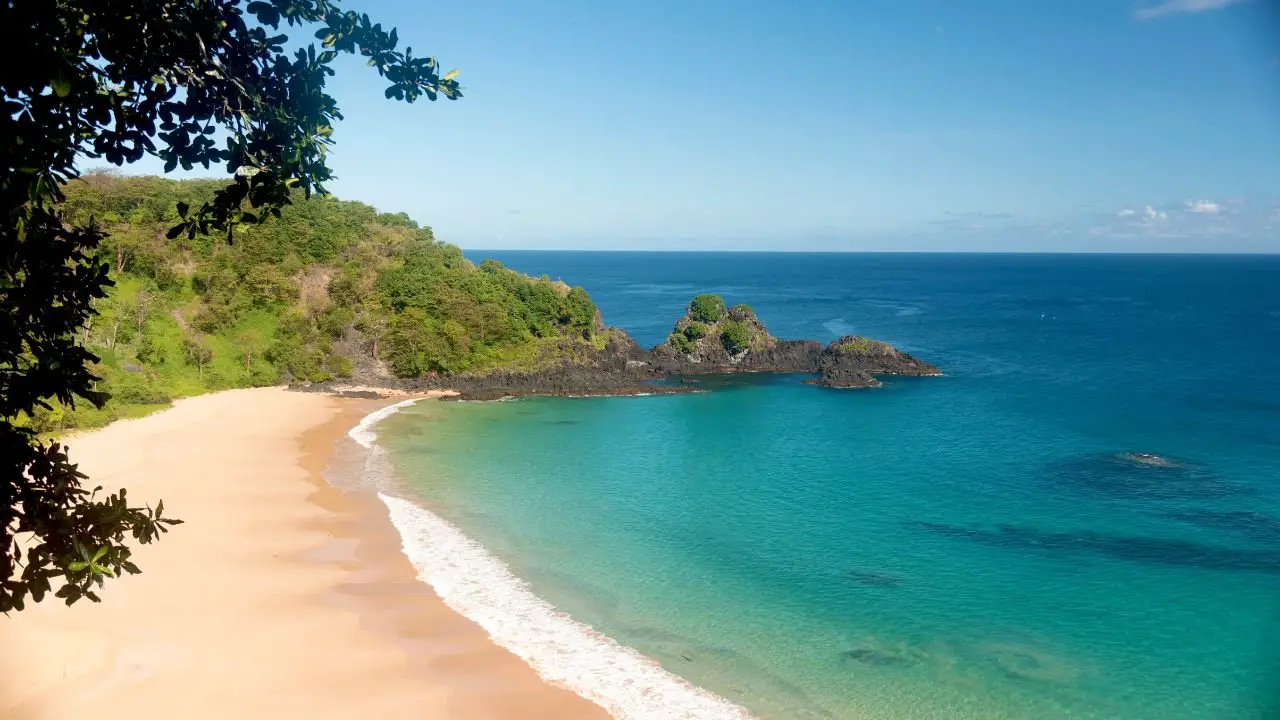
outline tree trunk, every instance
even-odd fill
[[[135,320],[137,333],[141,334],[146,317],[147,305],[147,297],[145,291],[139,290],[135,300],[136,304]]]
[[[123,274],[124,270],[125,252],[124,244],[118,244],[116,248],[116,259],[115,270],[116,274]]]
[[[252,348],[248,348],[246,351],[246,370],[251,372],[251,358]]]
[[[372,354],[374,359],[377,360],[378,358],[379,344],[379,338],[375,336],[373,339]]]
[[[110,350],[114,351],[116,344],[120,322],[118,314],[114,321],[110,341],[108,346]]]

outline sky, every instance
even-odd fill
[[[897,0],[893,2],[702,0],[479,0],[452,2],[344,1],[399,32],[401,43],[459,69],[465,97],[455,102],[402,104],[383,99],[383,81],[359,60],[341,63],[330,87],[344,114],[331,158],[334,194],[407,214],[463,248],[977,251],[1280,252],[1280,0]],[[144,162],[132,171],[157,172],[160,166]]]

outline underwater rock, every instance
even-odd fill
[[[1188,461],[1175,461],[1165,457],[1135,453],[1103,453],[1055,461],[1045,468],[1045,480],[1056,488],[1074,490],[1116,498],[1141,499],[1200,499],[1217,498],[1246,492],[1247,488],[1219,475],[1208,468]]]
[[[1208,529],[1227,531],[1256,542],[1280,545],[1280,519],[1264,513],[1253,511],[1220,511],[1201,509],[1191,509],[1163,512],[1160,516]]]
[[[877,587],[895,588],[901,586],[905,581],[903,578],[882,572],[859,570],[856,569],[845,572],[845,578],[850,581],[862,585]]]
[[[1206,544],[1190,540],[1123,535],[1089,530],[1065,531],[1048,531],[1033,527],[1003,524],[990,528],[978,526],[958,526],[935,523],[916,523],[917,527],[932,533],[991,546],[1029,552],[1098,557],[1158,566],[1191,567],[1212,570],[1256,572],[1280,575],[1280,548],[1239,548]]]
[[[1128,452],[1126,453],[1121,453],[1120,457],[1135,463],[1157,467],[1179,467],[1178,463],[1153,453],[1143,452]]]
[[[876,667],[889,667],[909,665],[915,663],[917,659],[896,652],[864,647],[844,651],[840,653],[841,659],[846,662],[853,662]]]
[[[1024,644],[1002,643],[991,643],[977,647],[978,651],[997,666],[1006,675],[1015,679],[1057,684],[1073,682],[1079,677],[1079,670],[1069,662],[1043,649]]]

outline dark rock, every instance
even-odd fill
[[[905,582],[903,578],[889,574],[872,571],[856,570],[850,570],[845,575],[846,579],[858,584],[875,587],[895,588],[900,586]]]
[[[1033,527],[1012,525],[998,525],[993,528],[918,522],[917,527],[939,535],[1012,550],[1045,554],[1098,557],[1156,566],[1190,567],[1211,570],[1249,572],[1280,575],[1280,550],[1273,548],[1242,548],[1205,544],[1194,540],[1125,535],[1087,530],[1069,531],[1048,531]]]
[[[1253,511],[1220,511],[1199,509],[1162,512],[1163,517],[1209,529],[1229,532],[1247,540],[1280,546],[1280,519],[1264,513]]]
[[[847,662],[854,662],[877,667],[885,667],[902,666],[912,664],[913,659],[897,653],[870,648],[855,648],[850,650],[844,651],[840,654],[841,659]]]
[[[1044,467],[1044,479],[1050,486],[1060,490],[1068,490],[1108,497],[1128,499],[1173,500],[1215,499],[1245,493],[1249,488],[1216,473],[1209,468],[1190,461],[1174,461],[1162,457],[1159,463],[1135,460],[1130,453],[1096,453],[1087,455],[1054,460]]]
[[[1130,452],[1121,454],[1121,458],[1140,464],[1158,467],[1177,467],[1178,463],[1153,453],[1145,452]]]
[[[837,388],[851,388],[874,387],[880,384],[874,376],[894,375],[907,376],[926,376],[941,375],[940,371],[935,367],[880,341],[871,340],[858,336],[844,336],[828,345],[822,352],[819,361],[820,378],[813,383],[821,386]]]

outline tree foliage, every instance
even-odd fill
[[[690,355],[696,348],[696,341],[691,339],[683,332],[676,331],[669,334],[668,341],[672,348],[678,353],[684,355]]]
[[[723,300],[719,295],[707,294],[701,294],[694,297],[689,306],[689,312],[694,320],[706,323],[717,323],[725,313],[725,305]]]
[[[707,325],[701,322],[695,321],[691,321],[684,326],[683,333],[689,340],[696,341],[708,335],[709,329]]]
[[[386,97],[407,100],[461,97],[454,73],[440,75],[436,60],[398,49],[398,35],[328,0],[134,0],[11,0],[0,5],[0,41],[14,60],[0,67],[4,112],[0,113],[0,413],[0,541],[0,611],[22,608],[27,597],[39,602],[60,578],[56,594],[70,603],[83,596],[97,600],[93,590],[104,578],[138,570],[130,561],[126,537],[146,543],[172,523],[156,508],[129,506],[124,491],[104,497],[89,489],[61,446],[40,439],[28,419],[63,408],[75,411],[77,397],[99,408],[107,401],[90,367],[100,359],[76,342],[92,334],[95,305],[108,295],[107,262],[150,273],[157,290],[173,288],[179,276],[147,254],[145,235],[113,234],[109,244],[90,219],[70,220],[62,187],[78,174],[78,160],[88,157],[119,165],[153,155],[168,169],[221,166],[231,178],[193,201],[176,202],[170,236],[201,245],[210,231],[231,240],[234,227],[279,218],[294,196],[322,193],[331,175],[323,160],[340,110],[324,88],[338,53],[360,53],[387,82]],[[286,53],[281,26],[312,30],[321,43]],[[235,309],[234,298],[215,298],[203,324],[220,329]],[[250,292],[274,292],[271,277],[263,277]],[[305,251],[318,257],[332,252],[320,242]],[[224,275],[213,274],[206,288],[216,294]]]
[[[733,320],[724,322],[721,328],[721,341],[726,351],[731,355],[737,355],[748,348],[751,340],[751,333],[743,323]]]

